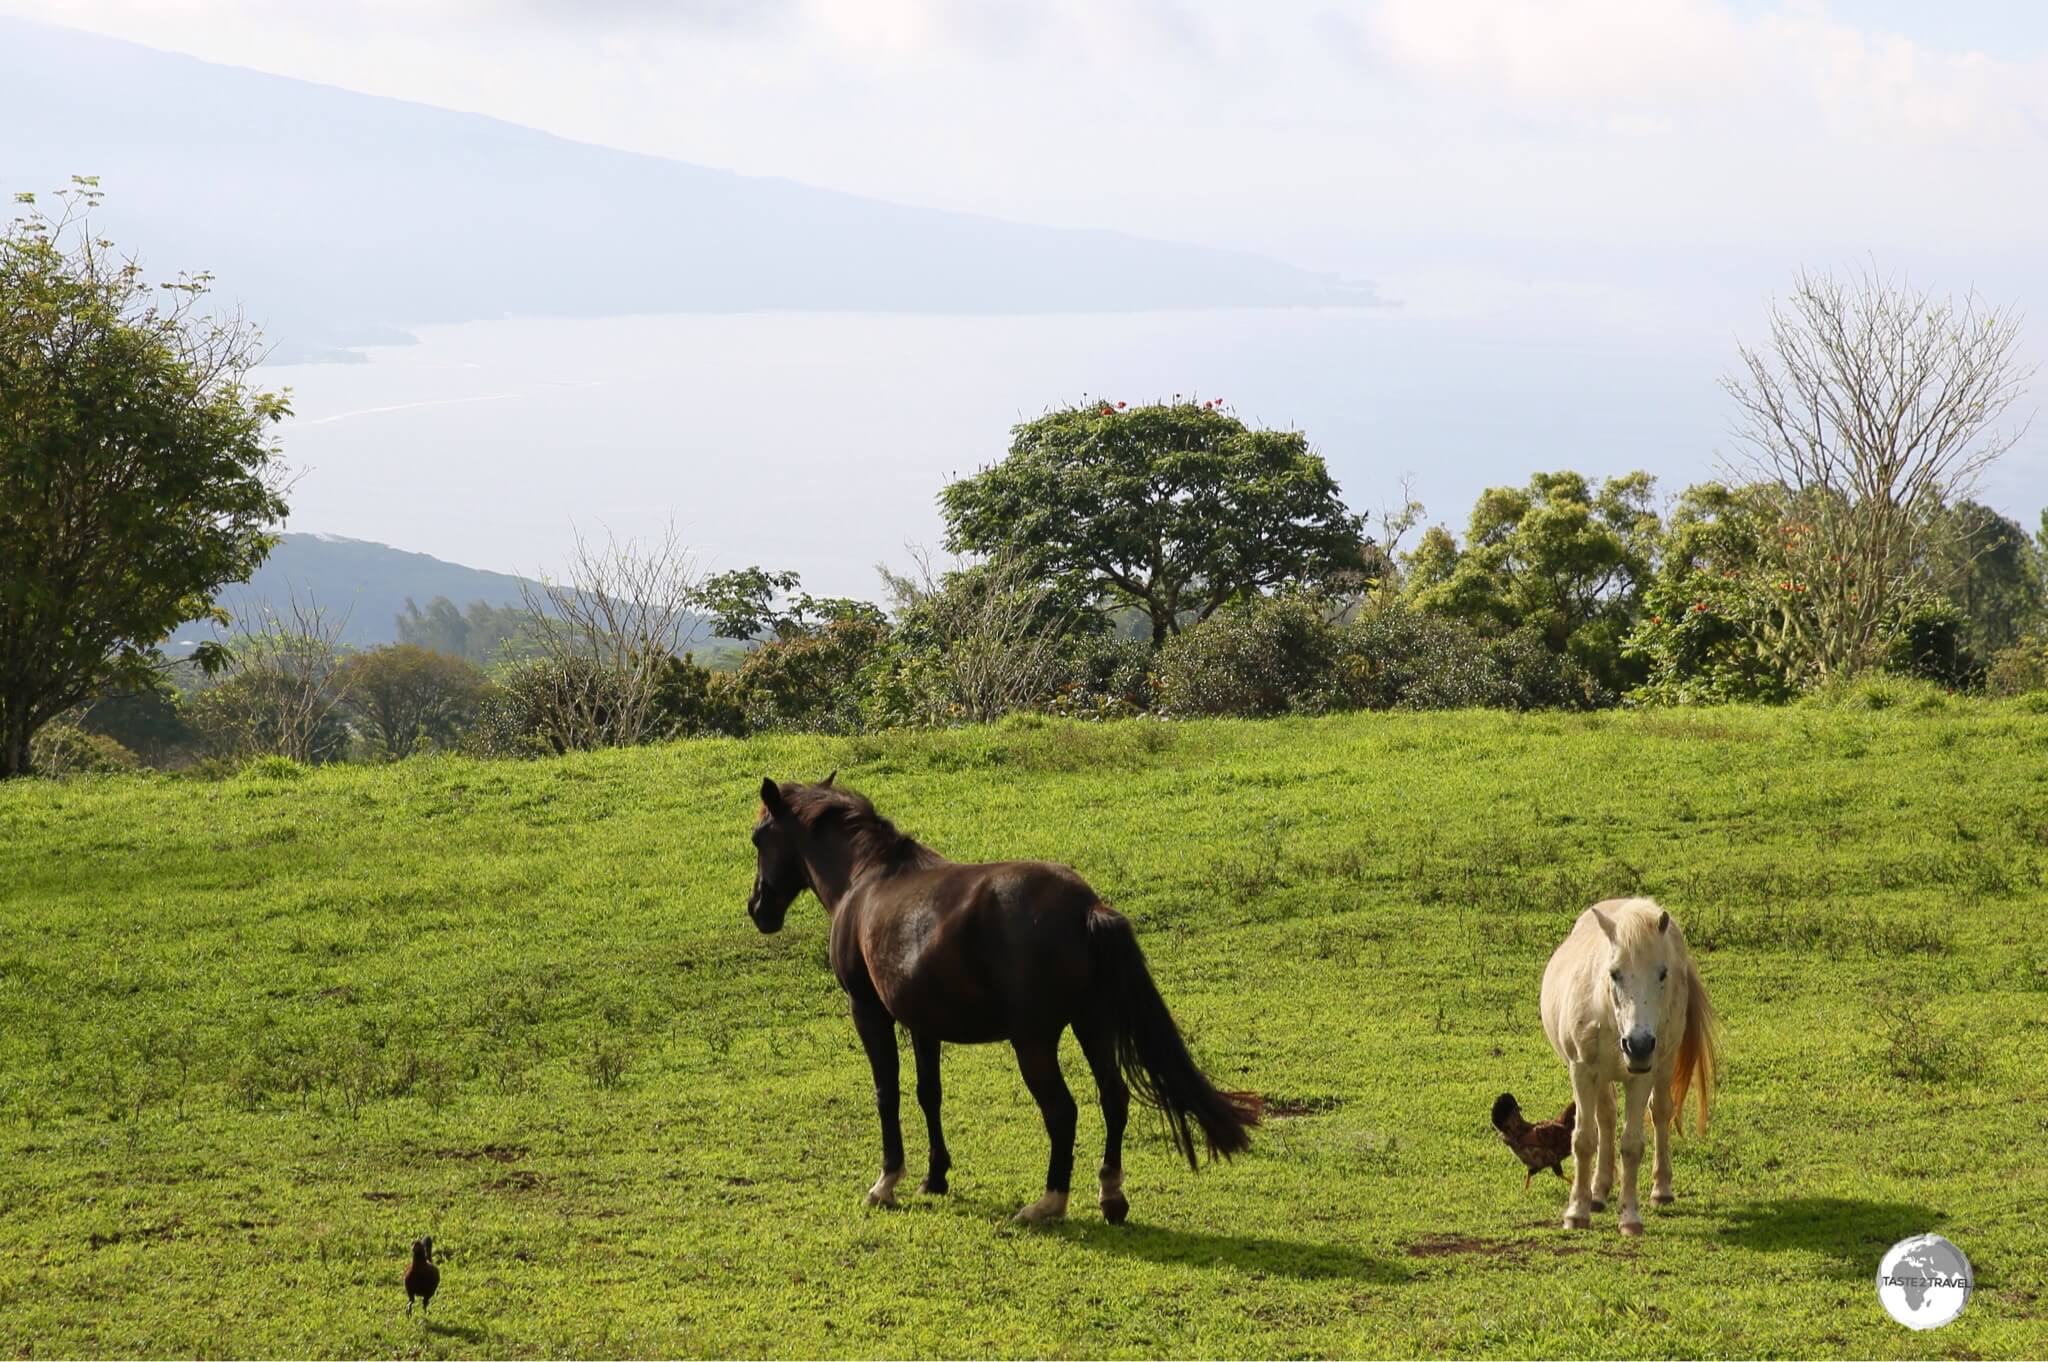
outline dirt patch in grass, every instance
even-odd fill
[[[438,1149],[431,1152],[436,1158],[460,1161],[488,1160],[503,1164],[514,1163],[527,1156],[530,1150],[524,1146],[502,1145],[493,1144],[476,1149],[455,1147]]]

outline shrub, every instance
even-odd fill
[[[1500,661],[1473,629],[1447,617],[1396,604],[1367,610],[1344,631],[1329,685],[1328,708],[1434,709],[1509,705],[1516,694],[1503,673]]]
[[[71,723],[59,720],[44,726],[30,742],[30,769],[37,774],[54,777],[82,774],[109,774],[135,770],[140,764],[137,755],[111,737],[87,731]]]
[[[1555,652],[1538,629],[1526,626],[1506,636],[1488,641],[1487,650],[1499,668],[1504,702],[1518,709],[1555,709],[1588,710],[1612,705],[1615,697],[1589,666],[1574,655]]]
[[[1158,693],[1162,709],[1173,715],[1258,716],[1325,707],[1332,668],[1338,656],[1340,630],[1327,620],[1322,602],[1306,594],[1286,594],[1252,599],[1227,606],[1205,622],[1181,630],[1157,654]]]
[[[1998,696],[2016,696],[2048,691],[2048,637],[2032,636],[1995,654],[1986,672],[1985,687],[1988,693]]]
[[[1046,708],[1052,713],[1064,717],[1096,720],[1127,717],[1151,711],[1159,699],[1153,649],[1142,640],[1102,636],[1070,639],[1066,650],[1068,678],[1064,687]]]
[[[690,653],[680,658],[670,657],[656,678],[653,702],[649,718],[650,736],[657,738],[676,738],[715,735],[742,736],[746,731],[746,720],[733,673],[714,671],[697,663]]]
[[[732,698],[744,720],[746,732],[769,730],[854,733],[869,726],[863,704],[867,681],[883,673],[891,656],[891,633],[886,621],[866,613],[845,613],[812,633],[766,642],[749,653],[734,675]]]
[[[515,664],[505,670],[481,699],[475,721],[463,743],[464,750],[485,757],[532,757],[605,746],[626,683],[618,675],[587,660],[542,658]]]
[[[1901,608],[1885,628],[1883,667],[1894,674],[1927,680],[1951,689],[1974,689],[1983,682],[1985,670],[1964,642],[1970,621],[1962,609],[1946,599],[1917,600]]]
[[[257,660],[196,694],[185,711],[205,755],[234,760],[268,751],[315,763],[339,760],[348,748],[349,732],[335,700],[324,687],[314,686],[288,668]]]

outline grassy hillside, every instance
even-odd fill
[[[1235,724],[1014,725],[933,736],[704,742],[523,766],[425,758],[387,769],[260,769],[222,784],[144,778],[0,787],[0,1353],[50,1354],[957,1354],[2038,1355],[2048,1348],[2048,717],[1976,705],[1944,713],[1446,714]],[[1191,1175],[1136,1118],[1127,1162],[1132,1224],[1105,1226],[1085,1190],[1064,1227],[1019,1232],[1006,1217],[1039,1189],[1045,1138],[1005,1047],[947,1050],[953,1194],[875,1213],[861,1199],[880,1162],[868,1073],[826,965],[823,912],[807,897],[775,938],[747,924],[754,789],[763,774],[814,779],[834,765],[910,830],[957,858],[1036,855],[1069,861],[1136,922],[1163,990],[1221,1084],[1264,1092],[1274,1113],[1249,1158]],[[1726,1026],[1726,1085],[1712,1131],[1676,1142],[1677,1206],[1646,1209],[1647,1237],[1557,1229],[1566,1186],[1552,1177],[1529,1189],[1487,1122],[1501,1089],[1548,1113],[1568,1090],[1536,1019],[1541,965],[1584,904],[1631,890],[1657,894],[1686,922]],[[1880,1312],[1872,1281],[1884,1247],[1929,1228],[1954,1238],[1978,1268],[1978,1295],[1955,1325],[1915,1336]],[[434,1233],[445,1273],[431,1325],[401,1317],[405,1243]],[[1078,1169],[1093,1170],[1102,1128],[1073,1044],[1066,1059],[1082,1112]],[[905,1097],[912,1182],[922,1170],[923,1122]]]

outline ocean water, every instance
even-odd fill
[[[494,321],[420,330],[417,344],[367,350],[369,363],[262,368],[262,382],[291,388],[295,413],[280,437],[297,474],[289,527],[375,540],[478,567],[524,573],[556,569],[575,533],[644,536],[672,522],[711,567],[796,568],[812,591],[873,596],[877,561],[903,566],[908,543],[940,548],[936,495],[946,482],[1002,457],[1013,424],[1085,395],[1135,403],[1179,395],[1219,396],[1245,421],[1303,429],[1330,464],[1353,510],[1371,512],[1400,503],[1404,479],[1434,519],[1460,529],[1479,491],[1550,467],[1604,474],[1645,467],[1669,494],[1716,469],[1730,414],[1717,380],[1735,353],[1731,331],[1707,322],[1675,329],[1651,313],[1536,303],[1510,310],[1382,308],[981,317],[779,313]],[[2048,488],[2039,436],[1994,477],[1990,490],[2030,524]]]

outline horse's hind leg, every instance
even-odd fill
[[[1598,1212],[1605,1210],[1616,1179],[1616,1152],[1617,1144],[1616,1107],[1613,1084],[1603,1082],[1599,1086],[1598,1104],[1595,1110],[1595,1121],[1598,1138],[1598,1149],[1595,1175],[1592,1187],[1591,1211]]]
[[[1063,1077],[1058,1058],[1058,1031],[1050,1039],[1017,1040],[1013,1042],[1024,1081],[1041,1110],[1051,1145],[1045,1195],[1038,1201],[1021,1209],[1014,1219],[1024,1223],[1039,1223],[1064,1216],[1068,1202],[1078,1110]]]
[[[1571,1182],[1571,1191],[1563,1219],[1563,1227],[1567,1229],[1590,1228],[1593,1200],[1591,1190],[1593,1171],[1600,1140],[1597,1117],[1601,1088],[1610,1086],[1600,1082],[1593,1066],[1575,1063],[1571,1067],[1571,1076],[1579,1118],[1574,1123],[1573,1140],[1574,1167]],[[1595,1120],[1586,1119],[1587,1113],[1594,1113]]]
[[[1093,1023],[1078,1023],[1074,1030],[1097,1084],[1106,1127],[1104,1154],[1100,1172],[1100,1203],[1105,1219],[1114,1225],[1124,1222],[1130,1208],[1123,1189],[1121,1151],[1130,1105],[1130,1093],[1118,1064],[1114,1040],[1108,1027]]]
[[[951,1161],[942,1132],[940,1110],[941,1106],[940,1043],[936,1037],[912,1032],[912,1041],[916,1066],[917,1098],[926,1120],[930,1146],[928,1171],[920,1189],[927,1194],[942,1194],[948,1191],[948,1173]]]
[[[903,1173],[904,1157],[899,1108],[899,1060],[893,1019],[877,998],[863,999],[856,996],[852,1007],[853,1019],[873,1071],[877,1109],[881,1126],[883,1145],[883,1171],[867,1195],[868,1205],[895,1206],[894,1190]]]

